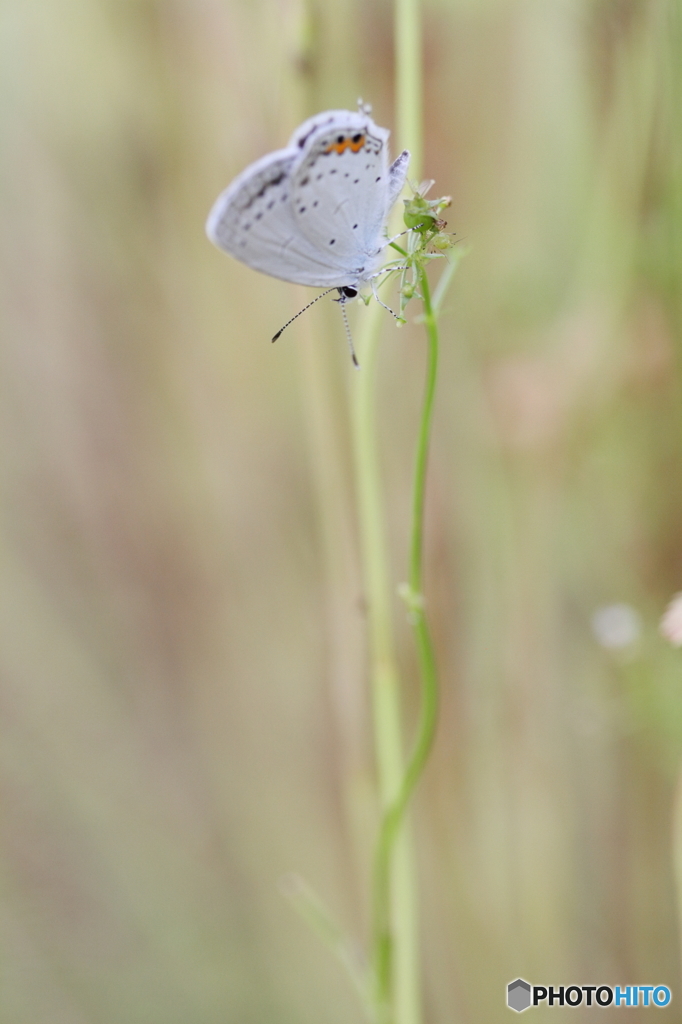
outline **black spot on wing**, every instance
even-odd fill
[[[261,186],[259,190],[250,197],[243,208],[244,211],[248,210],[256,201],[264,196],[269,189],[278,185],[284,180],[286,176],[285,172],[282,171],[272,179],[266,179]]]

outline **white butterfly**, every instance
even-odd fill
[[[404,184],[410,156],[406,150],[389,166],[388,159],[388,130],[377,126],[363,108],[358,112],[339,110],[323,112],[307,120],[294,133],[287,148],[269,154],[245,169],[216,200],[206,224],[207,235],[219,248],[255,269],[296,284],[340,289],[342,297],[351,297],[376,274],[385,243],[384,227],[390,210]]]

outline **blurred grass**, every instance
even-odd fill
[[[344,980],[276,891],[279,877],[293,868],[308,878],[352,932],[364,936],[373,803],[363,672],[363,622],[350,488],[346,394],[354,382],[335,308],[316,308],[274,347],[268,339],[300,302],[293,290],[223,258],[204,240],[203,221],[214,196],[249,161],[283,144],[308,110],[372,100],[378,123],[392,125],[391,8],[377,1],[353,12],[336,0],[314,5],[131,0],[6,3],[0,21],[2,56],[2,619],[2,1019],[12,1023],[355,1021],[356,1009]],[[682,579],[680,441],[682,12],[678,1],[431,2],[426,9],[426,173],[454,197],[450,225],[469,245],[443,318],[443,359],[428,507],[428,582],[444,691],[440,736],[416,808],[429,1021],[502,1021],[505,984],[518,974],[539,982],[680,983],[671,844],[673,794],[682,743],[681,660],[657,635],[658,617]],[[404,579],[410,478],[423,355],[419,332],[385,326],[380,407],[395,582]],[[644,632],[630,658],[600,648],[589,626],[595,609],[621,600],[639,610]],[[399,635],[406,678],[416,680],[407,626]]]

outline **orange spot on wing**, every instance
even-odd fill
[[[363,134],[356,142],[350,137],[346,137],[340,142],[336,142],[330,145],[324,152],[327,153],[334,151],[341,154],[348,149],[355,153],[359,152],[365,144],[365,137]]]

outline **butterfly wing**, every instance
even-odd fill
[[[311,119],[299,128],[289,144],[301,150],[301,156],[292,173],[291,199],[293,216],[301,235],[346,278],[342,283],[358,285],[376,269],[383,241],[383,230],[388,213],[404,183],[409,156],[406,151],[388,168],[388,130],[378,127],[365,112],[331,111]]]
[[[245,169],[218,198],[213,206],[206,225],[208,237],[221,249],[254,269],[291,282],[311,286],[332,287],[345,282],[338,280],[339,269],[324,258],[326,254],[302,235],[293,215],[291,200],[292,172],[301,158],[301,149],[297,147],[273,152]]]
[[[385,220],[404,183],[409,156],[406,151],[388,168],[388,130],[377,126],[365,112],[328,111],[309,119],[296,130],[287,148],[270,154],[250,166],[217,198],[206,224],[207,234],[217,246],[254,269],[291,282],[318,287],[357,286],[375,270],[380,256]]]
[[[407,174],[410,157],[409,151],[404,150],[391,165],[388,172],[389,176],[388,204],[387,213],[389,212],[403,189]]]

